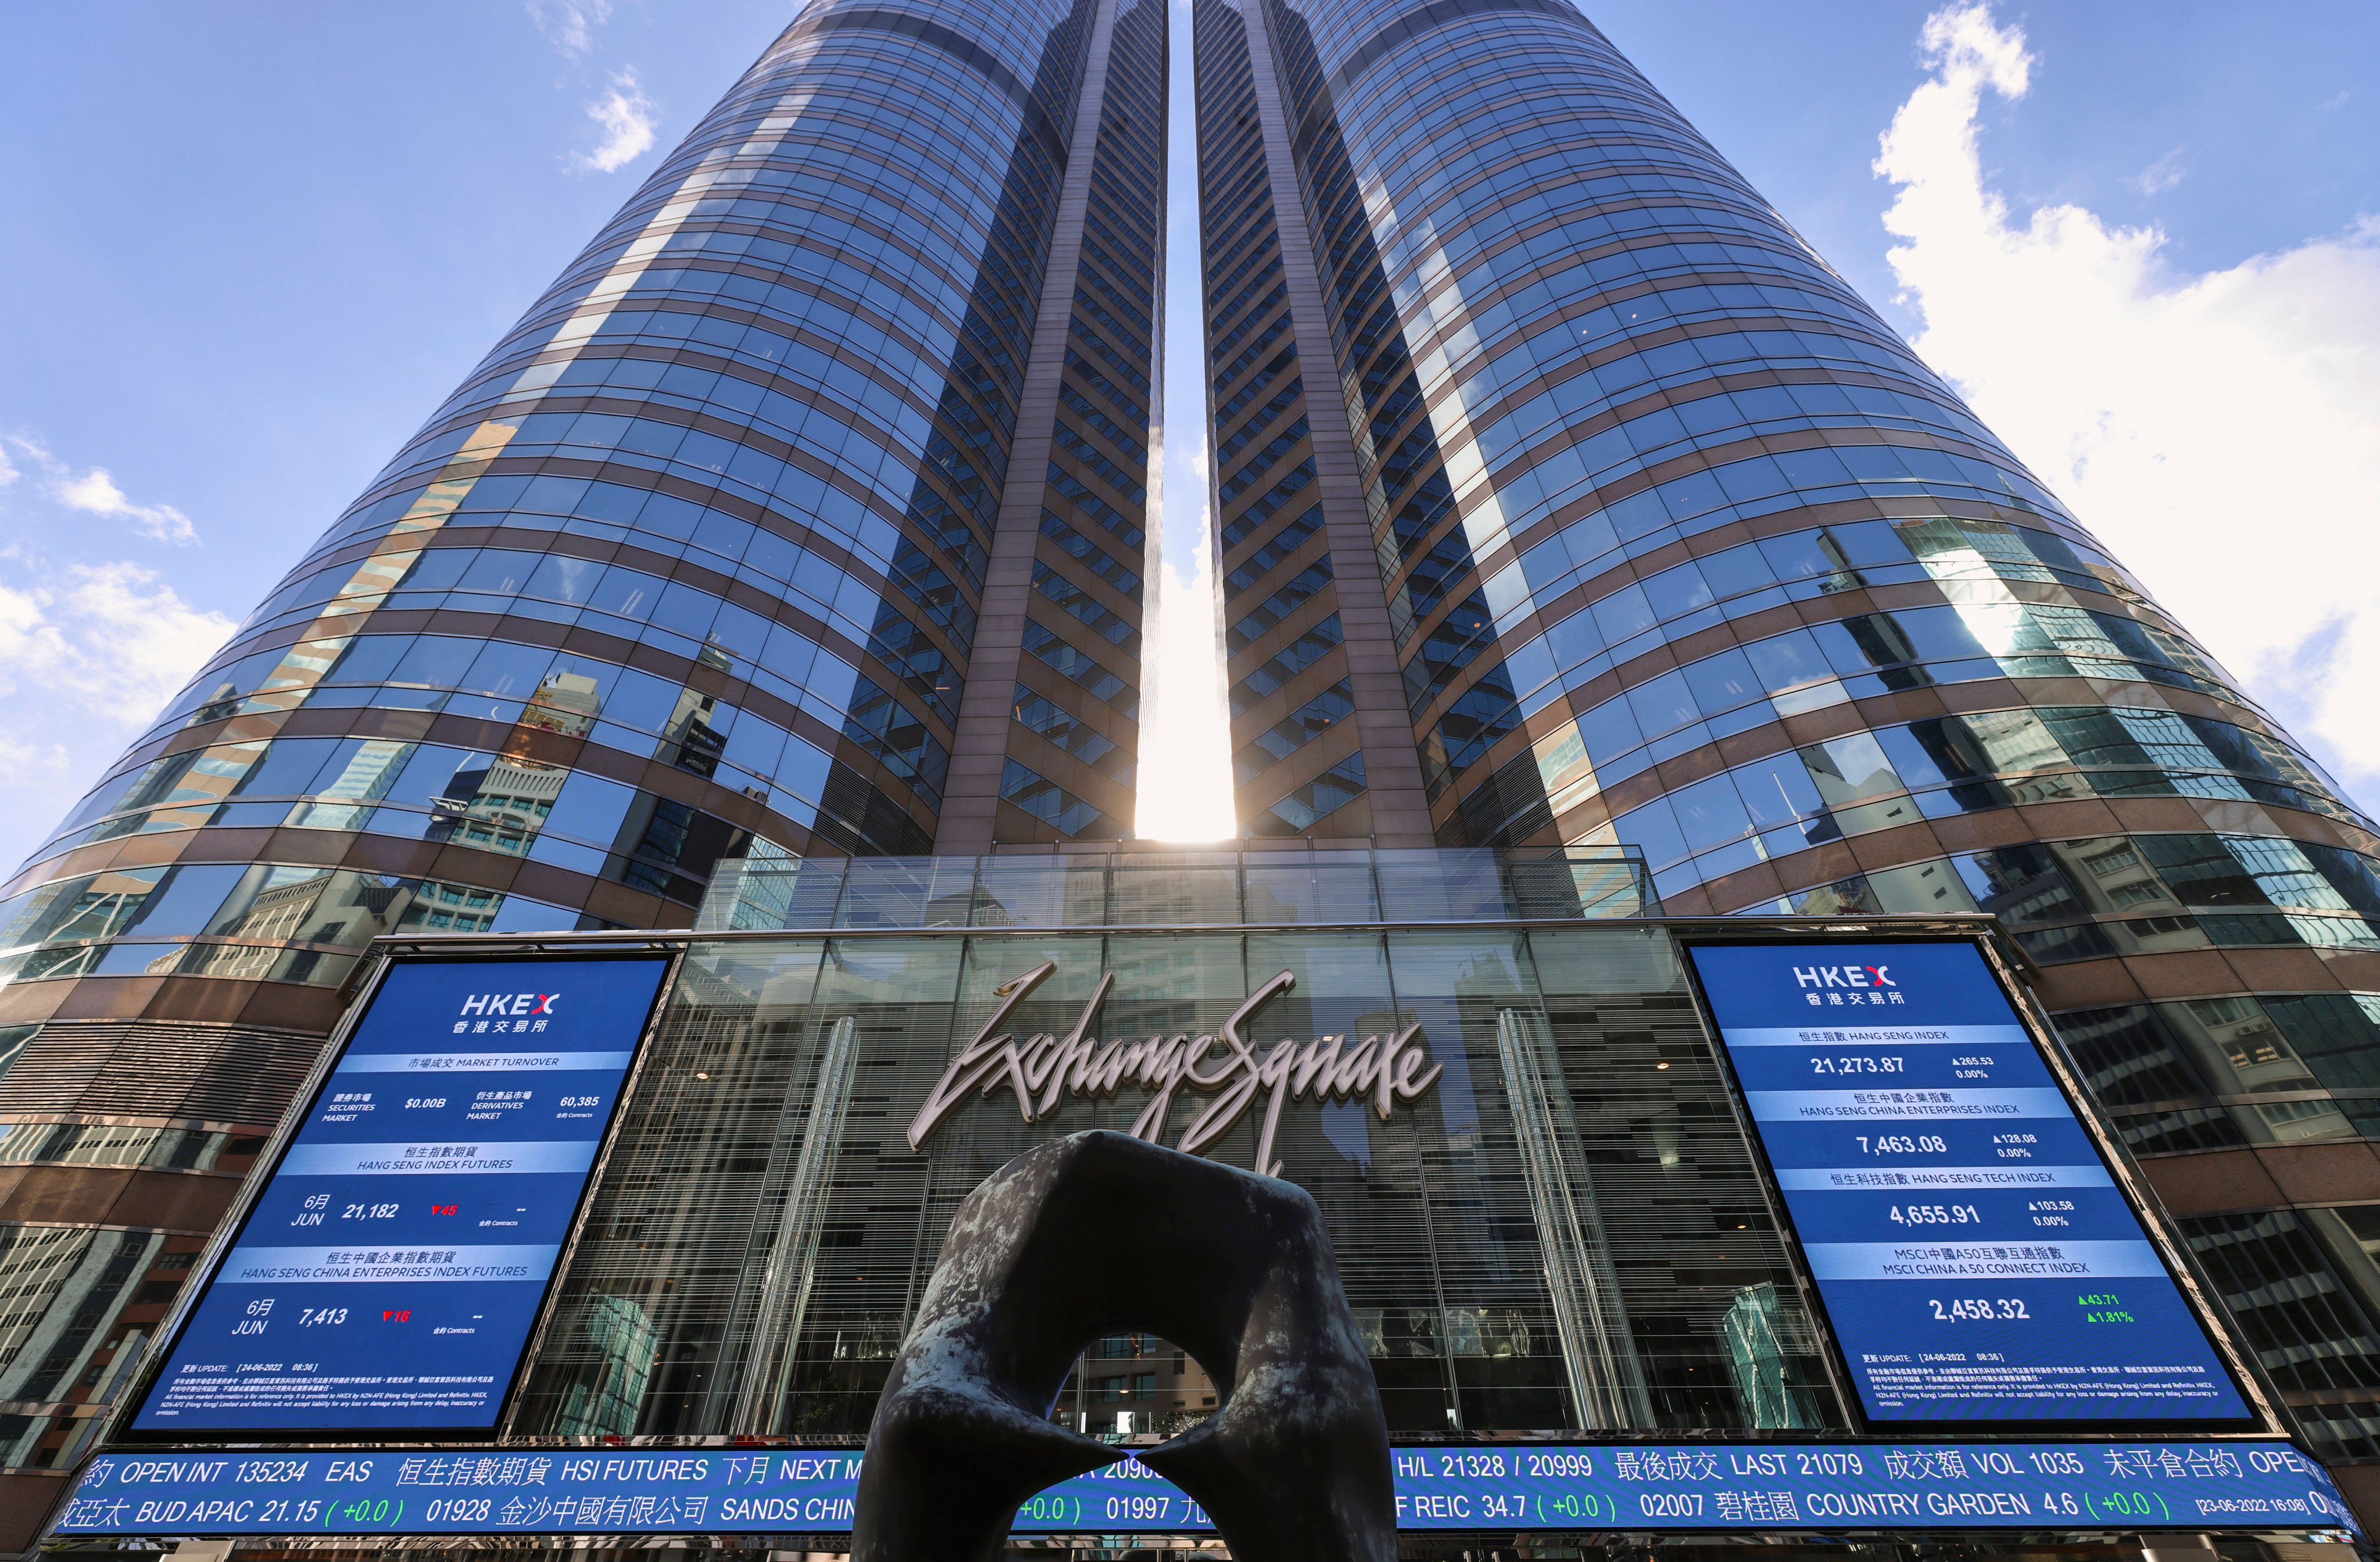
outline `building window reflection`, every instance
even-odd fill
[[[2187,1218],[2179,1223],[2193,1254],[2206,1272],[2316,1453],[2330,1458],[2380,1458],[2380,1206],[2317,1207]]]

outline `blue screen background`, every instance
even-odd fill
[[[668,962],[649,957],[606,960],[400,963],[390,971],[160,1373],[133,1423],[135,1431],[196,1436],[216,1432],[492,1428],[577,1207]]]
[[[1975,946],[1963,942],[1694,946],[1690,951],[1866,1415],[1880,1422],[2190,1422],[2248,1419],[2251,1410]]]

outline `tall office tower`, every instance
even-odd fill
[[[1200,0],[1198,65],[1219,525],[1244,831],[1356,836],[1381,829],[1383,777],[1416,777],[1442,845],[1620,841],[1643,848],[1671,913],[1996,911],[2041,965],[2039,993],[2320,1450],[2335,1459],[2380,1458],[2380,836],[2338,788],[1591,25],[1562,0]],[[1403,677],[1395,723],[1364,674],[1391,658]]]
[[[1228,0],[1198,0],[1196,15],[1202,238],[1202,308],[1208,346],[1214,512],[1223,602],[1225,670],[1237,814],[1246,837],[1367,837],[1390,848],[1431,845],[1428,812],[1398,675],[1389,613],[1349,421],[1337,411],[1332,353],[1305,214],[1290,166],[1271,61]]]
[[[1131,814],[1162,169],[1165,20],[1160,0],[818,0],[780,36],[0,894],[0,1195],[1,1471],[128,1363],[341,1008],[360,948],[381,932],[686,925],[713,866],[738,854],[878,854],[1122,833]]]
[[[1150,442],[1159,376],[1160,249],[1164,214],[1167,21],[1163,0],[1113,0],[1099,11],[1075,144],[1096,152],[1067,163],[1007,470],[1017,475],[1001,502],[981,592],[981,613],[935,850],[962,853],[1022,843],[1116,839],[1131,835],[1134,817],[1149,489],[1157,480]]]

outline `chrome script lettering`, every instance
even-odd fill
[[[907,1130],[912,1149],[918,1148],[971,1095],[1010,1090],[1028,1124],[1053,1112],[1063,1095],[1110,1097],[1129,1083],[1153,1092],[1129,1131],[1151,1142],[1160,1140],[1179,1089],[1216,1092],[1183,1132],[1177,1148],[1196,1154],[1228,1133],[1261,1091],[1268,1092],[1256,1163],[1265,1175],[1279,1176],[1281,1166],[1271,1155],[1284,1103],[1308,1097],[1318,1102],[1370,1099],[1382,1120],[1390,1118],[1397,1101],[1415,1102],[1444,1071],[1422,1050],[1419,1024],[1353,1043],[1345,1034],[1281,1041],[1265,1049],[1245,1035],[1248,1020],[1265,1003],[1295,986],[1294,973],[1283,970],[1257,987],[1225,1021],[1219,1034],[1153,1035],[1145,1042],[1099,1041],[1091,1031],[1114,979],[1104,973],[1067,1034],[1038,1033],[1022,1041],[1000,1029],[1017,1006],[1057,970],[1052,960],[993,988],[999,1007],[950,1063]]]

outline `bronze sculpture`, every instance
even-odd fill
[[[1297,1187],[1105,1130],[1075,1134],[1024,1153],[978,1187],[955,1215],[918,1314],[877,1407],[862,1467],[852,1562],[980,1562],[1000,1553],[1019,1504],[1051,1483],[1114,1462],[1126,1451],[1053,1424],[1048,1413],[1081,1349],[1101,1335],[1144,1328],[1189,1351],[1217,1382],[1221,1407],[1196,1429],[1137,1456],[1205,1506],[1239,1562],[1393,1562],[1396,1540],[1391,1464],[1381,1404],[1315,1201]]]

